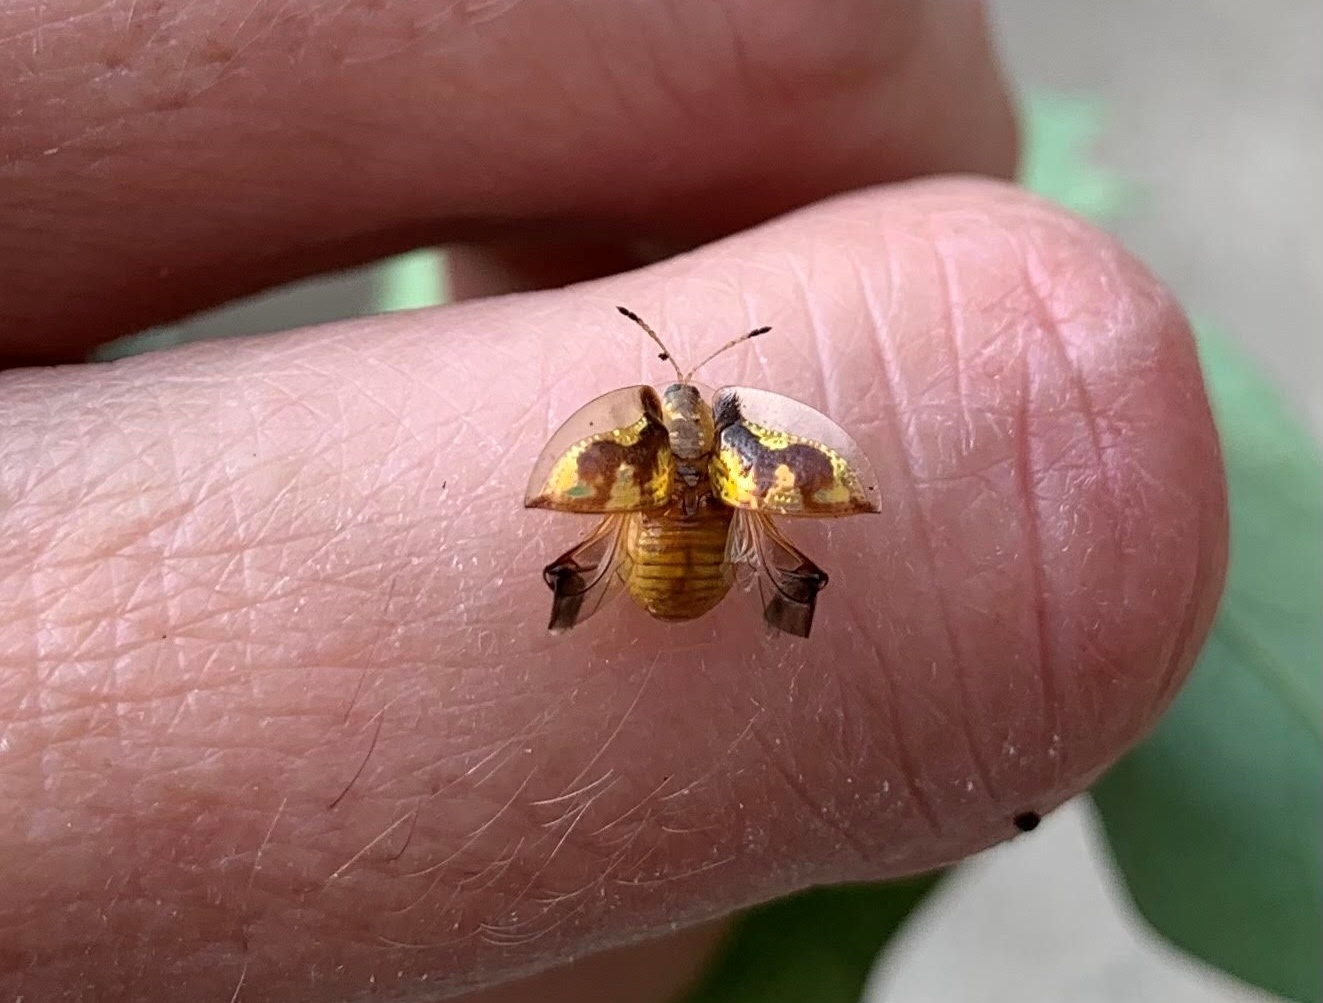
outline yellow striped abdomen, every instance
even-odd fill
[[[657,511],[641,511],[628,528],[625,541],[631,564],[626,581],[630,594],[651,615],[664,620],[689,620],[702,615],[716,606],[729,590],[730,582],[725,565],[727,540],[733,511],[711,498],[705,498],[694,515],[685,515],[679,502]]]

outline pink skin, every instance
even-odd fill
[[[834,200],[654,267],[577,287],[132,360],[106,369],[15,373],[5,381],[2,583],[18,603],[3,627],[6,810],[0,816],[0,873],[13,989],[41,998],[79,979],[152,987],[158,977],[213,997],[247,965],[251,998],[333,998],[374,983],[380,991],[501,979],[573,953],[661,933],[814,883],[901,875],[952,861],[1011,834],[1017,811],[1046,811],[1082,788],[1150,726],[1185,674],[1209,623],[1222,579],[1225,509],[1218,453],[1187,328],[1171,298],[1106,237],[1011,189],[983,182],[931,182]],[[794,523],[793,536],[834,575],[811,643],[764,639],[752,597],[737,596],[700,622],[667,627],[622,601],[567,638],[547,636],[540,565],[589,528],[587,520],[519,509],[527,470],[554,424],[599,391],[664,375],[650,345],[612,310],[621,301],[655,321],[684,360],[736,330],[770,322],[774,334],[711,365],[709,383],[750,382],[818,403],[858,437],[886,488],[881,516]],[[146,973],[126,944],[153,950]]]
[[[314,1001],[416,999],[487,985],[485,1001],[666,997],[699,967],[730,912],[814,883],[898,876],[949,862],[1013,834],[1016,813],[1048,810],[1086,785],[1151,726],[1190,668],[1221,592],[1227,534],[1221,463],[1189,332],[1170,295],[1106,236],[1005,185],[947,179],[875,189],[820,203],[659,264],[577,286],[137,358],[115,366],[13,371],[0,377],[0,996],[34,999]],[[68,359],[111,334],[421,238],[501,231],[501,246],[456,259],[456,288],[465,296],[564,282],[619,269],[632,237],[693,244],[845,189],[955,168],[1005,174],[1013,157],[1012,123],[974,4],[841,2],[836,17],[806,17],[802,0],[454,4],[381,0],[373,7],[67,0],[0,10],[0,95],[22,115],[0,114],[0,356]],[[588,531],[592,520],[522,510],[524,478],[553,426],[597,393],[668,376],[651,345],[613,309],[627,303],[661,330],[682,362],[759,323],[775,330],[705,369],[704,383],[746,382],[808,400],[853,432],[885,488],[882,515],[785,525],[831,576],[811,642],[766,638],[753,596],[735,594],[709,618],[668,627],[621,600],[567,638],[548,637],[542,565]]]

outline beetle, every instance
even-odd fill
[[[827,584],[828,575],[795,547],[772,521],[771,516],[831,518],[880,511],[878,488],[866,456],[852,438],[833,421],[806,404],[781,395],[750,387],[726,387],[713,394],[693,382],[694,373],[723,352],[771,330],[762,326],[722,346],[688,372],[683,372],[657,333],[632,310],[616,308],[654,340],[675,371],[676,381],[663,387],[633,386],[609,392],[579,409],[550,437],[532,471],[525,497],[525,507],[603,516],[593,533],[545,567],[543,577],[553,594],[550,630],[566,631],[590,617],[609,595],[623,588],[651,615],[665,621],[691,621],[718,606],[740,572],[751,573],[758,581],[767,625],[792,636],[809,637],[818,595]]]

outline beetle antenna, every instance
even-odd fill
[[[763,326],[755,329],[741,336],[730,341],[713,352],[683,377],[683,382],[688,382],[699,369],[726,351],[742,343],[767,333],[772,329],[768,326]]]
[[[654,330],[636,314],[624,306],[618,306],[617,310],[624,316],[636,323],[661,349],[660,360],[669,362],[675,370],[679,382],[686,382],[686,377],[682,374],[681,370],[668,349]]]

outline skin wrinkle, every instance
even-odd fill
[[[919,482],[912,463],[908,468],[912,504],[922,553],[928,563],[930,579],[939,619],[945,631],[952,668],[958,686],[962,706],[967,709],[973,706],[969,682],[969,672],[954,629],[951,607],[940,574],[927,513],[921,499]],[[961,361],[963,334],[961,317],[965,308],[940,233],[932,237],[940,288],[944,295],[955,378],[961,452],[968,452],[972,433],[967,416],[965,377]],[[957,713],[973,770],[988,799],[995,805],[1000,801],[998,791],[973,730],[973,712]],[[908,401],[894,401],[893,412],[898,423],[900,410]],[[908,451],[913,446],[906,440],[901,449]]]
[[[1035,344],[1045,340],[1046,355],[1040,356],[1035,349],[1029,348],[1028,359],[1050,359],[1054,352],[1064,367],[1060,373],[1045,366],[1040,375],[1028,379],[1028,385],[1035,389],[1035,404],[1025,411],[1021,420],[1026,430],[1034,421],[1050,430],[1071,427],[1070,441],[1090,444],[1089,426],[1100,424],[1097,407],[1089,394],[1076,393],[1073,398],[1044,390],[1058,386],[1069,391],[1079,374],[1073,359],[1065,353],[1065,332],[1069,329],[1084,331],[1092,326],[1112,327],[1114,323],[1108,315],[1090,311],[1070,316],[1048,305],[1063,301],[1087,305],[1095,302],[1086,296],[1052,295],[1049,300],[1044,288],[1048,271],[1040,268],[1039,277],[1043,282],[1024,281],[1025,302],[1021,308],[1040,321]],[[1035,475],[1039,483],[1049,476],[1066,475],[1059,495],[1070,508],[1056,512],[1054,519],[1072,528],[1064,544],[1066,554],[1077,548],[1072,540],[1082,536],[1099,541],[1099,545],[1089,544],[1078,572],[1087,589],[1106,591],[1089,570],[1098,566],[1098,560],[1089,559],[1118,538],[1114,527],[1119,498],[1114,478],[1098,475],[1099,453],[1086,451],[1077,462],[1064,453],[1055,456],[1050,449],[1040,461],[1045,468]],[[1022,261],[1037,261],[1041,226],[1025,226],[1008,231]],[[1068,702],[1074,706],[1074,720],[1088,720],[1092,712],[1084,697],[1084,691],[1077,691]],[[1042,450],[1054,433],[1050,431],[1039,438],[1032,434],[1029,442],[1036,443],[1020,455],[1026,458]],[[1048,751],[1049,762],[1067,747],[1057,736],[1057,725],[1050,721],[1049,728],[1054,740]],[[1081,508],[1075,503],[1080,496],[1092,494],[1100,486],[1098,506]],[[1111,567],[1125,569],[1127,557],[1117,545],[1113,545]],[[1059,577],[1051,586],[1035,586],[1041,592],[1063,594]],[[1092,640],[1086,634],[1073,639],[1088,651]],[[1108,383],[1100,372],[1094,379],[1094,385],[1111,390]],[[1115,255],[1103,251],[1098,258],[1114,266]],[[1026,564],[1042,569],[1045,564],[1030,557]],[[1130,430],[1118,431],[1117,435],[1134,434],[1139,430],[1132,425]],[[1090,270],[1090,276],[1108,273],[1106,268]],[[1067,288],[1059,276],[1054,285]],[[1062,702],[1061,693],[1056,693],[1057,704]],[[1056,431],[1057,442],[1061,439],[1061,431]],[[1080,434],[1073,430],[1080,424]]]
[[[1059,709],[1063,700],[1054,652],[1059,648],[1053,624],[1061,619],[1053,615],[1049,598],[1052,592],[1043,574],[1044,549],[1041,526],[1046,518],[1039,489],[1048,470],[1035,474],[1035,448],[1041,441],[1034,436],[1035,412],[1026,406],[1017,423],[1022,440],[1017,455],[1017,473],[1027,532],[1026,566],[1033,576],[1037,641],[1040,663],[1044,711],[1051,740],[1048,752],[1055,784],[1063,769],[1065,752],[1059,740]],[[1042,336],[1035,341],[1063,363],[1065,382],[1074,394],[1075,414],[1081,415],[1096,466],[1088,468],[1086,477],[1098,476],[1104,490],[1098,493],[1103,504],[1116,508],[1115,480],[1107,475],[1089,396],[1078,389],[1078,377],[1064,343],[1063,326],[1071,320],[1059,316],[1042,290],[1045,273],[1035,256],[1032,240],[1022,246],[1021,259],[1026,262],[1026,290]],[[1037,375],[1033,370],[1034,351],[1026,352],[1025,387],[1041,387],[1055,382],[1045,368]],[[1058,473],[1064,469],[1059,457],[1044,463]],[[1116,541],[1115,531],[1095,534],[1104,541]],[[1124,567],[1119,545],[1114,553],[1117,566]]]
[[[836,812],[807,786],[802,778],[795,775],[793,761],[787,762],[777,743],[768,742],[756,728],[753,733],[756,743],[766,754],[764,758],[778,775],[784,787],[792,796],[793,803],[797,805],[806,825],[833,836],[848,848],[856,864],[870,860],[873,856],[868,845],[835,818]],[[835,855],[825,854],[828,859]]]
[[[866,715],[877,713],[877,708],[871,705],[871,697],[866,688],[861,691],[847,688],[846,681],[841,675],[831,674],[823,680],[821,691],[814,699],[815,715],[823,722],[834,726],[824,742],[820,755],[834,759],[836,769],[844,779],[844,788],[840,793],[840,801],[849,804],[855,803],[862,793],[854,788],[855,776],[866,776],[864,767],[875,754]],[[856,713],[856,702],[867,708],[864,716]],[[890,766],[878,772],[890,772]]]
[[[562,298],[537,297],[385,318],[281,339],[165,355],[105,370],[122,403],[55,409],[62,432],[135,422],[172,437],[179,482],[244,493],[242,505],[220,498],[183,515],[186,531],[125,543],[131,553],[182,562],[161,586],[146,586],[152,562],[123,565],[113,595],[92,579],[73,588],[82,607],[129,603],[147,641],[101,654],[68,681],[72,729],[94,722],[86,708],[112,706],[129,741],[89,808],[71,787],[46,793],[43,810],[52,829],[91,813],[104,821],[43,844],[43,858],[64,872],[52,887],[15,886],[39,906],[0,919],[8,932],[87,892],[74,872],[110,845],[140,849],[117,864],[167,893],[168,907],[196,910],[234,959],[224,991],[247,961],[245,994],[260,998],[283,972],[333,969],[323,944],[342,944],[349,973],[328,984],[359,987],[397,971],[512,973],[582,950],[692,922],[825,876],[806,848],[822,836],[798,805],[783,813],[784,777],[798,778],[846,835],[885,831],[863,871],[834,860],[831,879],[898,873],[996,836],[963,792],[964,770],[929,751],[953,724],[950,678],[939,632],[893,614],[914,590],[914,539],[896,503],[873,525],[834,525],[824,557],[841,582],[813,645],[763,646],[755,611],[732,601],[706,621],[666,630],[618,604],[555,646],[540,633],[546,591],[533,571],[557,542],[539,533],[554,520],[517,512],[518,489],[540,442],[551,381],[562,413],[590,393],[638,379],[634,336],[596,315],[598,301],[635,303],[651,316],[658,289],[672,289],[670,263]],[[703,298],[668,311],[682,339],[698,345],[744,309],[760,316],[783,299],[794,270],[772,264],[796,240],[813,247],[816,267],[850,294],[817,302],[822,325],[846,331],[861,316],[905,339],[913,313],[868,311],[865,293],[878,283],[877,219],[923,215],[920,189],[831,203],[693,257],[715,275]],[[877,410],[858,388],[877,384],[877,338],[842,342],[854,355],[836,365],[838,416],[893,477],[899,460],[879,419],[857,423],[851,413]],[[732,371],[765,372],[768,388],[812,399],[816,382],[792,340],[726,363]],[[931,779],[923,792],[944,836],[937,848],[916,808],[904,809],[894,757],[896,723]],[[101,946],[132,917],[113,889],[94,902],[100,939],[73,942],[72,952],[118,971]],[[36,478],[36,493],[2,514],[4,534],[60,513],[49,501],[66,490]],[[95,778],[97,752],[71,737],[39,775]],[[41,382],[30,407],[64,403],[79,377],[61,372],[5,376],[6,383]],[[366,771],[334,813],[324,809],[364,758],[364,727],[395,697]],[[106,500],[138,476],[167,477],[149,452],[106,480]],[[161,678],[192,676],[189,709],[150,699]],[[188,985],[206,977],[200,949],[188,943],[168,954]],[[845,769],[861,783],[889,777],[897,796],[856,799],[839,783]],[[909,266],[889,285],[910,299],[933,296],[930,274]],[[166,407],[138,408],[125,389],[134,379],[165,386]],[[850,706],[859,722],[816,723],[842,692],[870,697]],[[1134,729],[1125,700],[1099,704],[1100,728]],[[261,388],[219,424],[212,410],[237,384]],[[252,615],[231,634],[220,608],[247,594]],[[515,498],[508,511],[458,503],[478,483],[485,497]],[[911,340],[894,377],[911,387],[922,370]],[[775,319],[792,332],[815,321],[794,301]],[[170,386],[153,375],[165,367],[213,375]],[[1089,771],[1099,755],[1090,735],[1068,733]],[[475,389],[498,372],[507,395],[478,399]],[[144,895],[145,939],[167,928]],[[242,567],[220,546],[226,533],[250,555]],[[1175,450],[1205,432],[1173,425]],[[978,431],[990,455],[1003,447],[994,427]],[[1071,256],[1095,255],[1091,236],[1075,238]],[[326,419],[349,426],[340,440],[326,439]],[[625,928],[603,929],[605,915],[631,916]],[[500,336],[509,348],[492,357],[481,347]],[[301,367],[297,353],[316,350],[320,364]],[[11,435],[22,454],[37,430]],[[151,642],[152,616],[171,640]],[[190,546],[207,555],[186,574]],[[979,187],[979,198],[1022,198]],[[1009,791],[1023,784],[1008,759]],[[371,845],[334,883],[327,878]],[[95,539],[76,542],[93,562]],[[1127,678],[1160,670],[1135,663]],[[1118,336],[1145,343],[1148,328]],[[454,495],[428,492],[444,478]],[[170,503],[165,490],[143,512]],[[380,351],[391,366],[367,364]]]
[[[1109,511],[1117,526],[1112,534],[1097,534],[1115,540],[1118,568],[1135,568],[1133,558],[1148,537],[1147,522],[1153,499],[1172,493],[1185,494],[1184,510],[1198,509],[1200,533],[1195,541],[1194,553],[1177,559],[1176,568],[1190,568],[1189,574],[1163,575],[1162,580],[1123,578],[1118,584],[1142,603],[1157,601],[1158,615],[1169,615],[1172,622],[1183,624],[1208,613],[1207,606],[1193,612],[1187,597],[1207,569],[1198,564],[1205,540],[1217,540],[1225,528],[1216,518],[1208,519],[1208,512],[1224,511],[1224,499],[1219,491],[1189,496],[1182,475],[1159,477],[1123,451],[1110,471],[1108,495],[1116,501]],[[1126,303],[1126,322],[1148,324],[1169,335],[1150,344],[1144,374],[1183,370],[1194,362],[1186,326],[1173,302],[1147,275]],[[1113,435],[1144,436],[1172,421],[1171,413],[1153,413],[1148,401],[1163,402],[1144,381],[1120,379],[1117,396],[1131,416]],[[1123,653],[1090,643],[1085,647],[1107,663],[1114,678],[1124,678]],[[1063,351],[1068,351],[1068,337],[1088,316],[1080,316],[1078,306],[1071,310],[1072,323],[1057,326]],[[1070,271],[1055,283],[1061,290],[1050,302],[1077,300],[1069,291],[1077,273]],[[1110,342],[1080,343],[1076,338],[1075,351],[1083,347],[1110,354]],[[1164,706],[1172,694],[1159,684],[1153,695],[1154,706]],[[1170,644],[1181,644],[1177,631],[1162,647],[1158,662],[1166,662]],[[1215,439],[1205,454],[1215,466],[1219,460]],[[1044,265],[1036,252],[1030,260],[1039,264],[1045,275],[1062,272]],[[1094,379],[1092,394],[1112,384],[1112,379]],[[1164,600],[1169,594],[1172,599],[1181,596],[1180,604],[1166,611]],[[1099,280],[1106,287],[1112,269],[1102,269]],[[1100,369],[1110,377],[1113,363],[1109,357]],[[1186,422],[1196,417],[1186,412],[1175,420]],[[1166,548],[1168,541],[1158,536],[1156,543]]]
[[[1103,498],[1115,501],[1117,493],[1116,479],[1111,470],[1100,427],[1101,421],[1098,410],[1077,361],[1072,356],[1067,347],[1062,329],[1063,325],[1079,319],[1059,316],[1043,290],[1046,272],[1031,243],[1024,248],[1023,254],[1026,265],[1026,290],[1030,295],[1043,322],[1041,328],[1046,337],[1048,347],[1055,350],[1062,365],[1069,375],[1070,383],[1080,413],[1084,419],[1097,468],[1097,473],[1104,485]]]
[[[962,452],[968,452],[972,433],[968,413],[965,369],[962,363],[962,343],[965,339],[962,329],[962,314],[967,305],[959,293],[959,288],[954,278],[943,234],[939,231],[930,235],[933,245],[936,272],[947,308],[943,315],[949,322],[944,324],[942,333],[948,336],[955,382],[955,397],[958,409],[956,417],[959,436],[959,447]]]
[[[684,119],[692,115],[698,128],[711,127],[714,109],[701,98],[700,87],[695,87],[684,75],[668,73],[659,58],[664,56],[663,41],[665,36],[658,38],[659,33],[647,32],[640,35],[637,41],[640,55],[646,55],[646,62],[639,60],[634,71],[642,71],[656,89],[655,95],[646,91],[640,95],[615,68],[616,64],[607,57],[612,44],[589,27],[589,22],[584,18],[584,32],[594,43],[592,50],[596,56],[599,68],[609,83],[609,90],[623,121],[644,120],[654,117],[647,112],[660,108],[663,118]],[[660,15],[667,16],[668,26],[660,31],[670,30],[672,39],[686,38],[691,45],[696,37],[674,26],[681,5],[664,1],[655,7]],[[645,107],[638,102],[640,98],[650,100],[654,107]]]
[[[773,101],[787,103],[795,101],[799,97],[801,84],[799,74],[787,74],[791,78],[785,83],[777,87],[777,74],[765,72],[765,65],[745,42],[746,33],[743,24],[737,21],[731,6],[719,3],[712,6],[716,16],[722,20],[725,29],[724,36],[728,43],[735,76],[738,81],[737,93],[750,96],[744,111],[748,114],[756,105],[760,85],[768,87],[768,95]],[[762,84],[765,78],[768,84]]]
[[[900,723],[896,712],[897,695],[890,667],[883,658],[879,648],[876,658],[876,669],[855,680],[835,680],[841,689],[841,709],[824,708],[824,713],[848,713],[849,709],[862,709],[861,718],[884,722],[887,727],[869,730],[866,723],[859,727],[867,737],[868,756],[848,765],[846,788],[857,797],[864,792],[857,790],[857,784],[880,790],[882,795],[876,800],[876,810],[884,821],[894,817],[896,811],[907,812],[906,799],[913,805],[934,842],[943,838],[943,823],[930,800],[912,778],[914,769],[908,748],[900,741]],[[887,861],[892,851],[879,842],[858,859],[862,861]],[[852,628],[862,633],[868,631],[855,608],[848,610]],[[877,731],[894,737],[894,748],[884,739],[878,740]],[[891,827],[881,821],[874,831],[887,832]],[[897,788],[903,799],[892,795],[892,790]]]
[[[1023,356],[1021,401],[1022,411],[1017,425],[1015,470],[1021,502],[1024,508],[1026,546],[1024,560],[1032,586],[1031,600],[1035,626],[1037,673],[1042,688],[1041,703],[1045,729],[1053,738],[1052,750],[1059,732],[1056,675],[1058,670],[1051,635],[1051,612],[1041,565],[1044,556],[1039,525],[1041,510],[1036,494],[1036,481],[1033,462],[1033,375],[1030,363],[1032,351],[1025,351]],[[1060,761],[1054,756],[1051,763],[1053,786],[1057,785],[1060,769]]]
[[[855,274],[860,292],[876,330],[875,342],[882,384],[885,388],[886,412],[890,417],[889,430],[906,487],[911,523],[922,531],[923,525],[914,467],[909,454],[910,446],[905,433],[901,411],[902,401],[895,350],[890,340],[888,315],[877,302],[869,277],[856,269]],[[896,691],[891,682],[891,674],[878,655],[879,674],[887,683],[887,705],[891,728],[897,744],[897,757],[902,769],[902,780],[911,799],[934,833],[942,832],[941,814],[924,792],[924,780],[916,759],[906,746],[903,730],[896,709]],[[891,242],[884,238],[880,241],[888,294],[892,296],[899,285]],[[938,613],[945,618],[946,611]]]
[[[1062,316],[1053,308],[1057,299],[1046,294],[1047,273],[1031,241],[1026,242],[1021,253],[1026,266],[1025,288],[1041,324],[1046,349],[1054,353],[1063,370],[1078,413],[1082,417],[1093,461],[1082,473],[1087,478],[1097,477],[1104,489],[1099,493],[1107,508],[1105,516],[1111,531],[1093,535],[1104,543],[1112,545],[1114,566],[1124,569],[1125,564],[1123,546],[1118,479],[1110,467],[1100,433],[1098,412],[1077,364],[1067,348],[1064,331],[1067,324],[1079,322],[1080,318]],[[1039,644],[1042,658],[1051,658],[1053,643],[1046,625],[1052,620],[1047,605],[1050,591],[1041,573],[1043,553],[1036,515],[1040,512],[1033,478],[1027,466],[1032,460],[1032,445],[1021,451],[1027,522],[1032,543],[1027,562],[1039,575],[1036,585],[1042,605],[1038,614]],[[1053,676],[1043,672],[1044,705],[1057,706],[1061,698]],[[1069,748],[1063,745],[1059,752],[1055,743],[1049,752],[1056,777],[1067,765],[1064,760]],[[1025,437],[1031,441],[1030,417],[1027,411],[1023,419]],[[1057,715],[1053,710],[1049,718],[1055,736]],[[1059,473],[1064,466],[1058,461],[1055,466]]]

